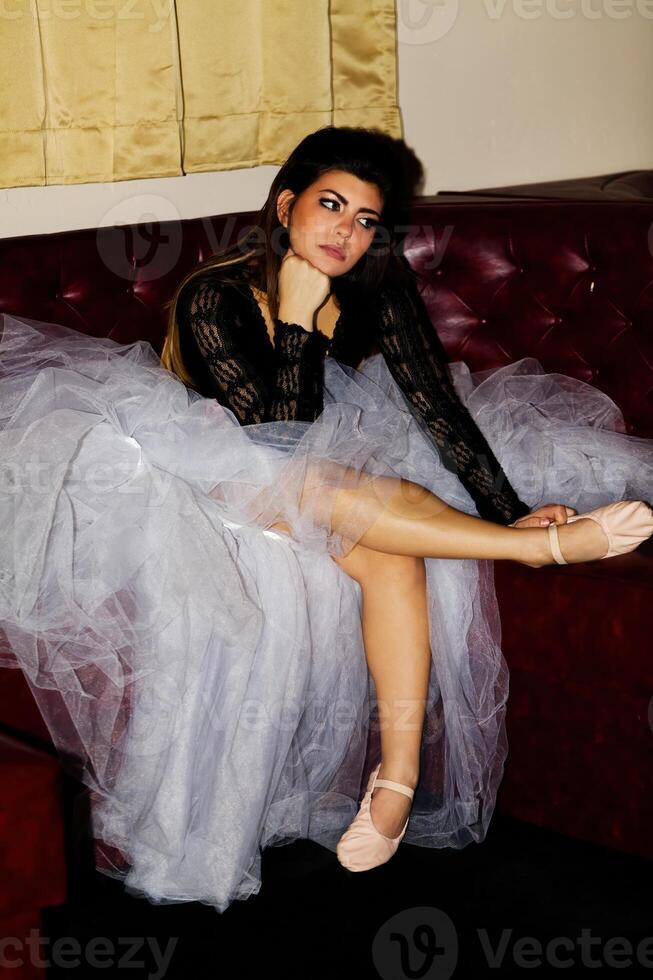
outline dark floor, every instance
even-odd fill
[[[446,980],[450,977],[579,976],[606,970],[653,977],[653,939],[638,952],[637,945],[653,934],[652,864],[495,815],[485,842],[457,850],[433,850],[402,844],[390,862],[369,872],[351,873],[342,868],[334,853],[305,840],[263,852],[263,886],[259,894],[233,904],[222,914],[199,902],[156,906],[125,894],[120,882],[91,870],[73,880],[68,905],[45,911],[43,927],[50,940],[73,936],[82,945],[78,965],[49,966],[47,979],[103,976],[229,980],[253,977],[346,980]],[[85,951],[91,939],[106,938],[94,961]],[[547,942],[560,940],[547,954]]]

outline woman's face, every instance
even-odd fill
[[[277,198],[277,211],[279,219],[289,232],[290,244],[294,252],[331,277],[342,275],[354,266],[371,245],[382,210],[382,196],[378,187],[344,171],[332,170],[324,173],[297,197],[288,189],[282,191]]]

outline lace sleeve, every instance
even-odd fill
[[[456,474],[472,498],[481,518],[508,525],[532,509],[517,496],[485,438],[457,394],[446,365],[446,354],[430,323],[430,319],[418,293],[414,301],[406,292],[395,290],[391,293],[386,290],[382,295],[377,341],[390,371],[437,444],[446,468]]]
[[[275,344],[276,366],[275,393],[272,404],[272,418],[314,421],[323,410],[324,358],[329,340],[320,331],[307,331],[301,325],[287,322],[277,318],[275,322]]]
[[[278,420],[298,420],[313,421],[323,409],[323,335],[307,331],[297,324],[290,324],[280,320],[275,321],[274,362],[268,375],[256,369],[246,354],[246,337],[258,336],[255,332],[246,330],[229,300],[227,289],[219,284],[202,283],[187,301],[187,326],[193,338],[199,354],[209,371],[214,384],[217,400],[232,410],[242,425]]]

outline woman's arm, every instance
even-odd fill
[[[407,291],[385,289],[381,296],[377,341],[391,373],[435,440],[446,468],[457,475],[474,501],[480,516],[497,523],[508,524],[530,512],[530,507],[517,496],[485,438],[456,392],[446,366],[446,353],[430,324],[430,319],[419,294],[412,298]]]
[[[209,370],[219,402],[232,410],[242,425],[278,420],[294,420],[313,421],[323,409],[323,380],[325,339],[322,334],[307,331],[299,325],[276,319],[275,325],[274,363],[270,375],[266,378],[255,368],[244,349],[245,339],[259,334],[243,322],[234,305],[232,290],[236,287],[204,282],[189,295],[179,328],[192,336],[199,354]]]

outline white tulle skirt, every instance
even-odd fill
[[[332,850],[353,818],[369,773],[380,757],[380,734],[384,721],[364,655],[361,588],[334,560],[355,545],[372,521],[364,492],[397,475],[423,485],[457,508],[476,514],[472,500],[419,425],[379,353],[353,369],[326,358],[324,410],[315,422],[274,422],[242,427],[230,411],[193,391],[166,369],[148,342],[123,345],[62,326],[4,314],[0,318],[0,626],[0,665],[22,668],[65,766],[89,788],[98,870],[123,880],[127,890],[154,903],[200,901],[219,910],[260,890],[261,849],[306,837]],[[418,783],[404,842],[425,847],[461,847],[485,837],[507,755],[505,712],[509,685],[490,561],[426,558],[427,594],[432,659]],[[522,499],[533,507],[555,501],[583,510],[621,498],[650,499],[653,485],[653,441],[625,435],[620,409],[600,390],[563,375],[545,374],[537,359],[527,358],[494,371],[471,374],[462,362],[450,366],[454,383]],[[289,524],[291,536],[269,528],[276,520]],[[332,504],[339,500],[338,531],[331,527]]]

